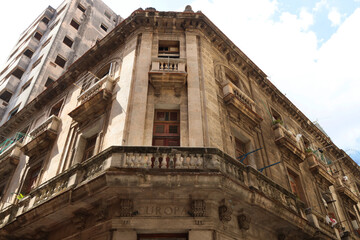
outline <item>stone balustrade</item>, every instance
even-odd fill
[[[101,91],[104,90],[111,93],[113,86],[114,80],[113,76],[112,78],[109,74],[100,79],[95,76],[89,76],[90,79],[87,79],[89,86],[83,90],[83,92],[78,96],[78,100],[82,103],[88,100]]]
[[[150,173],[153,171],[157,173],[172,171],[179,172],[183,171],[196,173],[203,172],[217,172],[248,189],[248,191],[253,191],[264,197],[276,202],[294,214],[303,218],[304,204],[299,200],[289,191],[274,182],[252,167],[244,165],[218,149],[214,148],[167,147],[135,147],[115,146],[107,149],[95,156],[83,162],[73,166],[66,171],[58,175],[34,189],[26,196],[20,200],[15,199],[14,204],[0,212],[0,226],[4,225],[21,215],[42,204],[62,194],[68,193],[70,189],[90,181],[95,178],[107,172],[116,169],[123,171],[129,170],[129,173],[134,173],[134,171],[143,169]]]
[[[44,132],[49,130],[50,131],[57,133],[59,126],[61,122],[61,119],[54,115],[52,115],[36,128],[29,133],[30,137],[35,138],[37,137]]]
[[[252,110],[254,110],[255,102],[242,91],[236,86],[231,82],[229,82],[224,85],[223,86],[223,90],[224,98],[228,95],[232,95],[236,97],[237,99],[243,103],[249,108]]]
[[[163,71],[180,72],[186,72],[185,66],[186,67],[185,61],[184,59],[168,58],[154,58],[152,61],[151,68],[151,72]]]

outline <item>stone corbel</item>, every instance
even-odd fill
[[[233,210],[233,206],[231,204],[231,200],[228,200],[224,199],[221,201],[218,211],[219,209],[219,218],[223,223],[227,223],[227,222],[231,221],[232,217],[231,217]]]
[[[191,200],[189,215],[193,217],[194,217],[195,223],[197,225],[203,225],[203,217],[207,216],[206,215],[206,204],[204,200]]]
[[[100,221],[106,219],[108,216],[109,208],[109,204],[108,204],[103,200],[94,205],[94,208],[93,213],[96,218],[97,221]]]
[[[76,228],[76,229],[81,230],[85,228],[86,224],[86,220],[89,214],[88,213],[86,210],[80,210],[73,213],[74,217],[72,218],[72,222]]]
[[[239,229],[244,230],[249,230],[250,226],[251,219],[249,215],[244,214],[240,214],[237,218],[238,219],[238,223]]]

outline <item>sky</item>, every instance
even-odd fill
[[[201,11],[245,53],[259,67],[266,73],[273,84],[284,94],[312,121],[318,122],[336,145],[347,153],[359,164],[360,160],[360,76],[359,72],[360,68],[360,0],[212,0],[134,0],[130,1],[114,0],[103,0],[107,5],[124,18],[128,17],[133,11],[139,8],[153,7],[160,11],[183,11],[186,5],[191,5],[194,11]],[[62,0],[37,0],[33,1],[23,0],[5,1],[0,9],[0,28],[3,34],[0,40],[0,67],[4,64],[20,35],[41,12],[49,5],[55,8],[61,4]]]

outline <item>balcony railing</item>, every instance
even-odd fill
[[[300,162],[304,161],[305,157],[305,155],[304,151],[299,148],[296,138],[293,133],[292,133],[288,130],[280,123],[275,123],[272,127],[274,131],[275,139],[275,143],[280,146],[285,148],[286,149],[291,153],[296,156],[296,161],[297,159],[299,163]]]
[[[69,200],[69,198],[78,198],[89,195],[72,192],[76,189],[85,184],[95,183],[99,182],[94,180],[108,171],[113,177],[118,169],[118,174],[123,175],[125,171],[128,177],[131,174],[137,175],[136,171],[142,171],[143,168],[149,173],[153,172],[158,175],[162,172],[168,174],[169,170],[175,173],[185,172],[192,175],[206,173],[212,173],[206,177],[217,177],[222,175],[230,179],[231,184],[235,183],[242,186],[240,191],[250,191],[257,200],[250,203],[265,210],[263,202],[270,200],[275,203],[277,213],[281,211],[287,211],[295,217],[304,221],[304,210],[305,206],[290,192],[274,182],[252,167],[246,166],[217,149],[213,148],[188,148],[178,147],[174,148],[162,147],[112,147],[106,150],[82,163],[72,166],[71,168],[37,187],[15,205],[1,211],[0,214],[0,227],[4,227],[8,223],[19,217],[26,221],[32,221],[25,217],[26,213],[30,211],[36,207],[41,214],[41,205],[46,202],[53,200],[59,204],[68,203],[75,200]],[[65,217],[68,214],[57,214],[57,216]],[[61,206],[56,210],[61,211]],[[22,219],[18,219],[23,225]]]
[[[335,184],[335,179],[328,170],[328,169],[321,160],[319,160],[317,156],[312,152],[308,152],[307,154],[306,152],[306,160],[308,163],[310,170],[315,174],[316,174],[326,180],[329,186]]]
[[[35,154],[36,152],[44,150],[46,148],[50,147],[53,141],[54,141],[58,134],[59,128],[61,123],[61,119],[56,116],[52,115],[36,128],[32,131],[31,131],[29,135],[32,139],[22,147],[22,149],[26,155],[31,156]]]
[[[263,120],[255,111],[255,102],[248,96],[236,86],[231,82],[229,82],[223,85],[223,98],[226,104],[230,106],[237,111],[239,111],[250,120],[252,124],[256,126],[257,125]]]
[[[152,85],[155,89],[155,95],[159,95],[162,88],[175,89],[175,94],[179,97],[179,90],[185,86],[186,81],[187,77],[186,66],[186,59],[166,58],[154,58],[151,65],[151,69],[149,72],[149,80]]]
[[[18,142],[19,138],[15,141],[11,142],[11,144],[2,147],[0,155],[0,176],[3,176],[15,169],[19,162],[19,160],[21,152],[22,143]]]

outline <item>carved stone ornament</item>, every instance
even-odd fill
[[[190,215],[194,217],[205,217],[206,213],[206,204],[204,200],[192,200],[191,205],[191,210]]]
[[[119,208],[118,215],[116,216],[123,217],[129,217],[133,216],[134,211],[133,206],[133,200],[127,199],[120,199],[119,202]]]
[[[107,204],[103,201],[102,201],[98,203],[94,206],[94,208],[93,212],[96,217],[96,220],[99,221],[106,219],[108,215],[108,204]]]
[[[251,219],[249,215],[242,214],[237,217],[238,221],[239,229],[245,230],[249,230],[250,226]]]
[[[219,218],[223,223],[228,222],[231,220],[231,215],[233,211],[233,209],[231,205],[231,200],[227,200],[223,199],[220,204],[219,209]]]
[[[72,222],[77,229],[80,230],[84,229],[86,224],[86,220],[88,216],[88,213],[84,210],[79,210],[81,211],[74,212],[74,217],[72,218]]]

